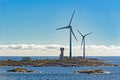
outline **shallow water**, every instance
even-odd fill
[[[120,71],[120,67],[21,67],[23,68],[27,68],[29,70],[34,70],[37,72],[33,73],[19,73],[5,72],[10,69],[14,68],[16,67],[10,66],[12,67],[6,66],[8,67],[0,67],[0,80],[120,80],[120,75],[119,77]],[[87,69],[101,69],[106,70],[112,72],[108,74],[75,74],[74,71],[77,70],[85,70]]]

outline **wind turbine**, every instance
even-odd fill
[[[72,56],[72,33],[74,37],[77,41],[77,39],[72,29],[71,23],[75,12],[75,10],[74,10],[69,23],[68,25],[64,27],[58,28],[55,30],[65,29],[69,29],[70,31],[70,38],[69,51],[69,57],[71,60]]]
[[[84,35],[77,29],[77,30],[82,37],[81,48],[83,45],[83,58],[85,58],[85,40],[86,36],[90,35],[92,32],[88,33]]]

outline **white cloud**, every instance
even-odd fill
[[[69,53],[69,47],[64,45],[54,44],[47,45],[33,44],[12,44],[8,45],[0,45],[0,56],[58,56],[60,53],[60,47],[64,47],[65,49],[65,55],[68,55]],[[89,56],[120,56],[120,46],[110,45],[111,46],[99,45],[89,45],[87,46],[86,47],[86,55]],[[82,50],[80,46],[73,46],[73,56],[82,56]]]

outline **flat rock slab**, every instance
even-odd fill
[[[25,73],[30,72],[36,72],[32,70],[27,70],[24,68],[13,68],[13,69],[6,71],[9,72],[21,72]]]
[[[73,71],[76,73],[81,73],[94,74],[105,74],[110,73],[110,72],[103,70],[100,69],[96,70],[83,70]]]

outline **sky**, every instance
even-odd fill
[[[88,53],[90,53],[86,55],[97,56],[120,56],[120,25],[120,0],[0,0],[0,55],[3,56],[15,56],[24,55],[29,56],[27,55],[34,56],[50,56],[59,55],[59,48],[61,47],[65,47],[65,54],[68,55],[69,35],[69,30],[61,30],[57,31],[56,28],[67,26],[68,24],[73,11],[75,8],[75,14],[73,18],[72,25],[73,30],[75,34],[78,39],[78,41],[77,41],[73,38],[72,37],[73,47],[73,55],[82,55],[82,49],[80,48],[81,40],[82,39],[77,30],[78,29],[84,34],[89,33],[87,32],[92,32],[92,34],[86,37],[86,48]]]

